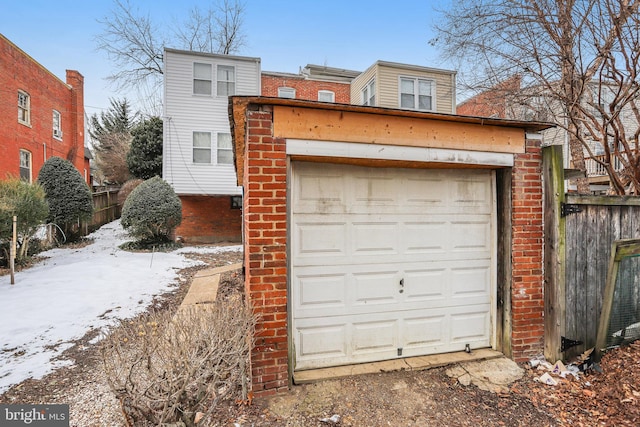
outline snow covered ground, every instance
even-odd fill
[[[214,247],[187,247],[168,253],[132,253],[121,250],[117,247],[128,239],[118,220],[104,226],[89,236],[95,241],[86,247],[73,249],[54,249],[40,254],[49,258],[30,269],[15,274],[15,285],[10,285],[10,275],[0,277],[0,394],[11,386],[31,377],[40,378],[69,361],[51,361],[92,328],[104,328],[118,319],[133,317],[146,309],[155,297],[172,289],[176,284],[178,270],[198,264],[182,255],[187,252],[216,252],[241,250],[242,246]]]

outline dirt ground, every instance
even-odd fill
[[[569,375],[566,379],[555,377],[560,383],[554,387],[534,381],[543,373],[526,366],[523,378],[512,384],[507,392],[495,394],[472,385],[465,386],[446,374],[447,367],[415,372],[389,372],[352,377],[292,387],[289,392],[266,398],[256,399],[249,405],[232,400],[221,403],[215,409],[210,426],[240,427],[263,426],[440,426],[640,426],[640,343],[607,353],[601,364],[603,372],[587,371],[576,379]],[[103,426],[115,427],[124,426],[115,400],[104,386],[97,355],[97,346],[88,344],[97,332],[89,333],[63,356],[75,361],[75,366],[63,368],[39,380],[26,380],[0,395],[0,403],[71,403],[71,425],[80,427]],[[156,309],[174,310],[181,302],[196,271],[205,268],[230,264],[242,260],[239,252],[212,255],[194,254],[189,256],[205,261],[208,265],[185,269],[174,292],[159,297],[152,306]],[[236,273],[223,276],[218,297],[225,298],[243,291],[242,277]],[[79,399],[79,394],[86,394],[87,398]]]

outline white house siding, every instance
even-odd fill
[[[221,133],[230,133],[228,114],[228,96],[216,96],[216,79],[217,65],[235,66],[235,95],[260,95],[260,59],[225,55],[218,55],[165,49],[164,64],[164,133],[163,156],[163,178],[172,185],[176,193],[183,195],[230,195],[241,194],[241,188],[236,185],[235,169],[233,164],[216,164],[216,134]],[[212,132],[212,164],[193,164],[192,143],[194,131]],[[206,96],[193,94],[193,62],[212,64],[212,96]]]

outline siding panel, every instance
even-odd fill
[[[236,184],[234,165],[216,164],[216,134],[230,132],[228,117],[228,96],[216,96],[216,77],[217,65],[235,66],[236,95],[260,95],[260,59],[229,56],[165,51],[165,97],[164,114],[165,118],[163,160],[163,178],[169,182],[178,194],[209,195],[230,195],[241,194],[241,189]],[[192,160],[192,136],[194,131],[212,132],[212,164],[194,164]],[[193,62],[212,64],[212,96],[204,96],[192,95]]]

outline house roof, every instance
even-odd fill
[[[262,58],[257,57],[235,56],[237,55],[220,54],[210,53],[194,51],[182,50],[164,47],[164,51],[167,52],[179,54],[199,56],[203,57],[219,59],[231,59],[235,60],[255,62],[260,63]]]
[[[406,70],[411,70],[428,72],[435,73],[440,73],[456,75],[458,71],[422,66],[414,64],[407,64],[388,61],[378,60],[367,69],[377,66],[383,66],[403,69]]]
[[[229,98],[229,118],[233,140],[235,162],[238,180],[238,184],[242,185],[243,166],[238,155],[245,150],[246,123],[245,124],[247,110],[266,106],[271,107],[289,107],[297,109],[330,111],[334,114],[339,113],[341,119],[343,114],[361,113],[365,115],[374,115],[387,118],[391,121],[395,118],[406,119],[422,119],[426,121],[433,120],[443,123],[466,125],[478,125],[484,127],[521,129],[526,132],[538,132],[553,127],[552,123],[480,117],[428,112],[423,112],[407,110],[344,104],[336,104],[284,98],[253,96],[234,96]],[[464,130],[459,130],[463,134]]]

